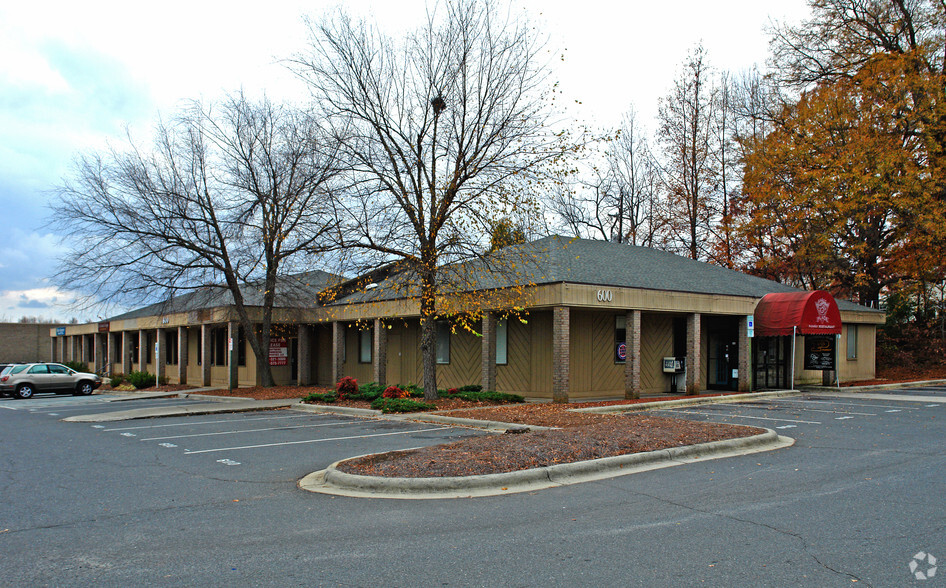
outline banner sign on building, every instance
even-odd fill
[[[282,338],[273,338],[270,340],[269,353],[269,366],[289,366],[288,355],[288,342]]]
[[[805,335],[804,370],[835,370],[835,346],[836,340],[834,335]]]
[[[64,327],[57,327],[56,330],[56,336],[65,336],[66,332],[66,328]]]
[[[98,331],[101,332],[109,332],[110,330],[110,322],[99,322],[98,325]]]

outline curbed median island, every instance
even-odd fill
[[[637,413],[596,415],[575,413],[566,406],[545,404],[449,411],[448,416],[555,428],[551,430],[533,430],[513,428],[505,434],[480,436],[436,446],[361,456],[337,462],[325,470],[311,474],[300,482],[300,487],[311,491],[352,496],[399,498],[439,498],[494,495],[532,490],[610,477],[694,461],[769,450],[790,445],[793,441],[769,430],[746,426],[699,422]]]

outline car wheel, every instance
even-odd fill
[[[94,389],[90,382],[84,381],[86,382],[80,382],[77,387],[74,394],[77,395],[91,395]]]
[[[15,397],[21,399],[28,399],[32,397],[34,393],[34,390],[32,386],[28,384],[20,384],[16,389],[15,393]]]

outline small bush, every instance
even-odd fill
[[[357,393],[347,395],[345,399],[352,400],[357,400],[370,402],[381,396],[384,389],[383,386],[375,382],[373,382],[360,386]]]
[[[383,398],[394,399],[408,398],[410,396],[410,392],[401,389],[396,386],[390,386],[384,390],[383,395],[382,393]]]
[[[520,395],[490,391],[462,392],[457,393],[454,397],[473,402],[493,402],[502,404],[511,403],[521,403],[526,400]]]
[[[408,393],[410,397],[414,398],[423,397],[424,393],[422,388],[412,383],[410,383],[405,386],[398,385],[397,387],[400,388]]]
[[[339,400],[344,400],[351,394],[358,394],[359,390],[356,378],[344,377],[339,380],[336,387],[337,396]]]
[[[321,402],[334,403],[337,399],[335,393],[311,393],[303,398],[303,402]]]
[[[88,367],[88,363],[79,361],[69,361],[62,364],[75,371],[85,373],[89,371]]]
[[[381,397],[372,402],[371,407],[376,410],[380,410],[384,413],[390,413],[395,412],[399,413],[408,412],[413,412],[436,409],[435,405],[425,403],[405,398],[385,398]]]
[[[460,392],[478,392],[482,391],[482,385],[464,385],[457,389],[459,393]]]
[[[146,372],[138,371],[132,371],[127,377],[128,382],[137,389],[141,389],[154,386],[156,382],[155,376]]]
[[[121,373],[116,373],[111,376],[109,383],[112,388],[117,388],[123,383],[125,379],[125,375]]]

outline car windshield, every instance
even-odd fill
[[[12,366],[11,372],[9,373],[15,374],[19,373],[25,370],[28,366],[26,365],[18,365],[16,366]]]

